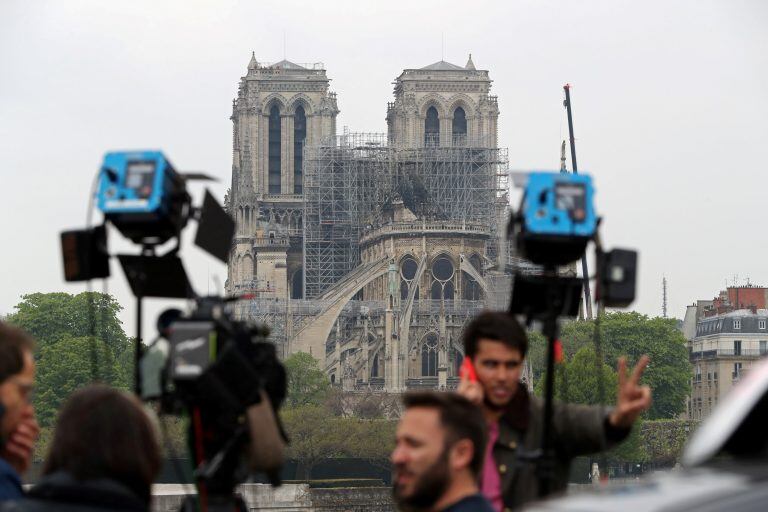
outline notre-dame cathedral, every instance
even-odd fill
[[[332,382],[348,390],[366,389],[392,391],[420,388],[448,388],[456,386],[458,367],[462,357],[461,330],[470,317],[485,308],[503,308],[509,292],[511,255],[503,234],[508,207],[506,151],[497,147],[498,105],[487,70],[477,70],[470,55],[465,67],[442,61],[418,69],[406,69],[395,79],[394,100],[386,105],[387,133],[376,134],[337,132],[338,103],[323,64],[296,64],[286,60],[268,65],[252,56],[233,104],[233,161],[231,189],[226,199],[227,208],[237,221],[237,230],[228,265],[227,293],[253,296],[240,302],[238,315],[268,324],[283,356],[302,350],[316,357]]]

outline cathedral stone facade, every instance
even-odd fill
[[[230,257],[227,292],[235,294],[247,292],[255,298],[240,302],[239,316],[267,323],[283,355],[303,350],[317,358],[332,382],[350,390],[371,389],[391,391],[419,388],[449,388],[455,386],[462,354],[461,331],[470,317],[485,308],[500,308],[505,306],[510,282],[509,245],[500,238],[507,213],[506,152],[497,147],[498,106],[488,71],[476,69],[471,57],[464,67],[442,61],[419,69],[405,69],[395,81],[395,100],[386,106],[387,133],[379,136],[336,133],[337,102],[322,64],[298,65],[285,60],[276,64],[260,64],[253,56],[233,106],[233,174],[227,205],[238,226]]]
[[[497,146],[497,121],[499,112],[496,97],[490,95],[491,82],[488,71],[476,70],[470,55],[465,68],[443,61],[418,69],[406,69],[395,81],[395,101],[388,104],[387,114],[388,134],[390,143],[413,147],[428,145],[440,146],[473,144],[493,147]]]
[[[321,63],[298,65],[286,60],[273,64],[260,64],[253,55],[239,86],[238,97],[233,103],[233,160],[232,183],[227,205],[236,220],[237,232],[229,263],[228,291],[257,290],[261,296],[288,299],[292,283],[301,281],[300,269],[302,255],[303,179],[303,150],[306,145],[318,144],[335,135],[338,111],[335,94],[329,91],[329,81]],[[275,243],[283,249],[282,261],[274,262],[280,273],[270,280],[269,273],[261,270],[257,260],[267,252],[273,257]],[[258,250],[263,245],[263,237],[271,251]]]

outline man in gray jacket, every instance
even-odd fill
[[[529,395],[525,387],[519,383],[528,343],[525,331],[519,323],[507,313],[487,312],[479,315],[465,329],[464,337],[465,355],[473,361],[477,380],[462,379],[458,392],[481,407],[488,427],[489,436],[481,478],[481,489],[497,511],[510,510],[539,498],[539,473],[535,462],[528,455],[541,447],[544,409],[542,400]],[[619,386],[616,406],[610,410],[599,407],[556,403],[554,407],[552,435],[553,454],[552,479],[549,488],[552,494],[563,492],[567,485],[571,461],[574,457],[602,451],[625,439],[638,416],[651,406],[651,388],[639,385],[639,380],[649,360],[645,355],[634,369],[631,376],[626,376],[626,362],[624,358],[619,359]]]

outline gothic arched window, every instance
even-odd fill
[[[466,144],[467,130],[467,124],[465,110],[461,107],[457,107],[454,112],[452,125],[453,145],[462,145]]]
[[[440,300],[442,297],[442,284],[438,281],[434,281],[431,288],[430,294],[430,298],[433,300]]]
[[[437,376],[437,349],[438,341],[436,333],[430,333],[425,336],[422,345],[421,355],[422,363],[422,376]]]
[[[438,113],[435,107],[432,106],[427,110],[425,122],[425,146],[439,146],[439,122]]]
[[[452,282],[450,281],[449,281],[444,284],[443,289],[442,297],[446,300],[453,300],[454,298],[454,287]]]
[[[373,362],[371,370],[371,377],[379,377],[379,359],[378,355],[376,355],[373,360]]]
[[[482,291],[480,286],[478,282],[468,274],[464,273],[464,288],[463,286],[464,298],[466,300],[474,300],[472,301],[482,300]]]
[[[303,149],[307,131],[306,118],[305,112],[303,106],[298,106],[295,112],[294,119],[294,194],[301,194],[303,190],[302,174],[303,156]]]
[[[401,300],[407,299],[410,285],[411,285],[417,271],[418,265],[415,259],[410,256],[406,256],[401,262],[400,271],[402,279],[401,280]]]
[[[463,362],[463,357],[460,352],[456,349],[454,347],[453,352],[454,372],[454,376],[458,376],[459,375],[461,366]]]
[[[273,105],[270,110],[269,118],[268,141],[268,193],[273,194],[279,194],[281,191],[281,119],[279,109],[277,105]]]

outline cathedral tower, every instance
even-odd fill
[[[228,198],[228,206],[237,223],[237,232],[229,264],[228,292],[234,292],[261,288],[255,281],[264,272],[256,271],[258,244],[254,245],[255,232],[281,227],[288,231],[290,241],[287,258],[287,276],[289,280],[301,281],[301,240],[303,205],[303,149],[305,145],[313,145],[335,135],[338,110],[335,93],[329,91],[329,80],[322,64],[296,64],[286,60],[274,64],[258,63],[254,54],[249,62],[246,76],[241,78],[237,98],[233,103],[233,162],[231,191]],[[296,288],[291,295],[295,296],[299,292]]]
[[[497,148],[497,121],[499,113],[496,96],[490,96],[491,81],[487,70],[477,70],[470,56],[464,67],[443,61],[418,69],[407,69],[396,79],[394,91],[395,101],[388,104],[387,115],[389,144],[405,147],[442,146],[475,146]]]

